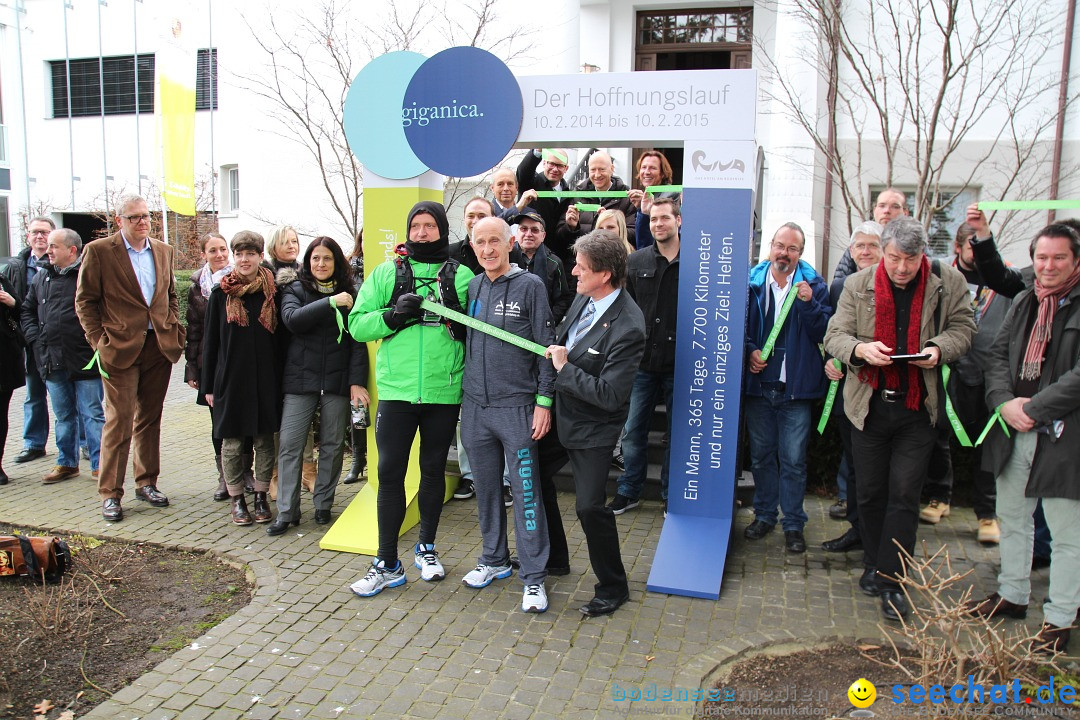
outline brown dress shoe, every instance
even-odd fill
[[[273,519],[273,515],[270,509],[266,492],[255,491],[254,495],[253,512],[253,518],[256,523],[269,523]]]
[[[1037,653],[1046,654],[1064,653],[1069,643],[1071,632],[1070,628],[1058,627],[1048,623],[1043,623],[1042,627],[1032,644],[1032,650]]]
[[[247,526],[252,524],[253,520],[248,510],[244,495],[240,495],[232,497],[231,518],[233,523],[242,526]]]
[[[138,500],[146,502],[155,507],[166,507],[170,504],[167,497],[157,489],[155,485],[145,485],[136,489],[135,494]]]
[[[973,600],[968,602],[966,608],[968,613],[989,619],[1002,616],[1017,619],[1025,619],[1028,606],[1015,604],[1003,599],[999,594],[995,592],[983,600]]]
[[[57,465],[50,472],[43,476],[42,483],[47,485],[56,483],[79,475],[80,471],[78,467],[73,467]]]

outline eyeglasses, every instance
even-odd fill
[[[527,234],[539,234],[543,232],[543,228],[539,227],[527,227],[519,224],[518,229],[518,233],[522,235]]]
[[[546,165],[551,168],[556,169],[562,169],[564,170],[568,168],[568,165],[566,164],[550,161],[546,161]]]
[[[773,250],[780,251],[786,251],[790,254],[801,254],[803,248],[796,246],[785,246],[781,243],[772,243],[771,246]]]
[[[150,220],[151,216],[148,214],[139,214],[135,215],[126,215],[120,216],[129,222],[133,223],[146,222]]]

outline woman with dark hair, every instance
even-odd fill
[[[639,158],[637,164],[637,178],[643,189],[633,189],[629,191],[629,199],[639,210],[635,219],[635,242],[638,249],[650,246],[654,243],[649,223],[649,217],[653,199],[660,197],[666,197],[674,199],[681,203],[681,192],[666,192],[657,194],[644,192],[650,187],[657,185],[667,185],[672,183],[674,174],[670,163],[661,151],[647,149]]]
[[[269,535],[279,535],[286,531],[290,523],[299,524],[300,507],[301,460],[308,431],[317,408],[321,413],[318,472],[313,495],[316,524],[329,524],[336,486],[342,465],[344,431],[350,415],[350,406],[368,405],[370,400],[366,389],[368,366],[366,347],[354,340],[344,328],[355,292],[348,263],[336,241],[327,237],[318,237],[308,247],[296,278],[280,271],[277,279],[284,287],[281,297],[281,320],[292,335],[284,366],[284,401],[279,439],[278,517],[266,530]]]
[[[14,389],[25,385],[25,369],[22,336],[19,330],[20,302],[15,289],[5,276],[0,275],[0,485],[7,485],[9,478],[2,468],[3,451],[6,444],[8,429],[8,414],[10,399]]]
[[[352,459],[351,468],[343,480],[343,484],[352,484],[358,482],[365,477],[365,472],[367,456],[367,433],[365,429],[355,427],[350,421],[349,426]],[[353,281],[358,292],[364,281],[364,273],[363,228],[357,235],[353,249],[348,258]]]
[[[213,412],[214,436],[222,441],[222,466],[231,501],[231,519],[236,526],[270,522],[273,518],[268,501],[268,490],[275,459],[273,435],[280,422],[281,392],[278,321],[273,272],[261,265],[264,243],[262,236],[252,231],[240,231],[231,239],[234,269],[222,277],[218,286],[212,290],[207,303],[200,388]],[[245,500],[243,483],[242,448],[247,438],[252,440],[255,453],[255,485],[253,512],[249,513]]]
[[[202,349],[206,310],[210,293],[232,269],[229,256],[229,248],[223,236],[214,230],[205,234],[201,240],[201,253],[205,264],[191,276],[191,286],[189,290],[186,323],[188,331],[185,349],[185,380],[189,386],[198,391],[202,364]],[[212,436],[218,473],[218,487],[212,498],[216,501],[228,500],[229,496],[222,468],[221,451],[221,438]],[[251,469],[253,456],[250,438],[245,441],[241,460],[244,470],[245,492],[254,492],[254,477]],[[204,394],[197,391],[196,403],[207,407]]]

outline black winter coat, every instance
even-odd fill
[[[292,335],[287,352],[284,370],[283,391],[287,394],[314,394],[327,393],[349,397],[351,385],[367,386],[369,367],[366,343],[356,342],[346,328],[338,343],[339,330],[334,318],[334,312],[341,316],[343,324],[347,326],[348,309],[330,306],[329,296],[307,290],[299,280],[285,287],[281,293],[281,319]]]
[[[552,317],[552,321],[555,326],[560,322],[573,301],[575,293],[569,286],[567,275],[561,260],[542,243],[530,261],[522,252],[522,262],[518,263],[521,267],[538,276],[544,283],[546,289]]]
[[[205,320],[208,298],[203,298],[200,282],[202,273],[207,269],[205,267],[192,274],[186,314],[187,335],[185,349],[185,382],[201,380],[202,352]],[[197,391],[196,403],[202,405],[207,405],[201,386]]]
[[[28,290],[21,311],[22,324],[27,343],[31,346],[38,373],[44,380],[54,370],[66,370],[71,380],[91,379],[98,376],[97,369],[83,370],[95,353],[88,343],[75,310],[75,299],[79,270],[77,266],[69,267],[62,273],[51,265],[46,264],[40,266]]]
[[[248,314],[248,326],[226,322],[226,294],[217,286],[211,293],[206,311],[200,393],[214,395],[213,416],[213,435],[218,438],[233,438],[260,435],[278,432],[281,418],[281,377],[277,334],[270,334],[257,319],[265,297],[260,291],[243,296],[243,302]]]
[[[588,204],[600,204],[602,209],[622,210],[626,220],[627,234],[630,245],[636,247],[636,217],[638,210],[628,197],[620,198],[581,198],[580,202]],[[570,247],[576,239],[594,230],[599,211],[581,211],[579,215],[579,221],[576,229],[572,229],[566,224],[565,213],[559,220],[557,229],[559,247]],[[628,187],[618,176],[613,176],[609,191],[629,191]],[[576,190],[592,192],[596,189],[591,180],[587,180],[577,186]],[[567,206],[574,204],[580,200],[572,199]]]
[[[645,320],[646,343],[640,369],[645,371],[671,373],[675,366],[675,343],[676,339],[679,262],[678,256],[671,263],[659,252],[654,244],[631,253],[627,262],[627,273],[626,288],[641,310]]]
[[[25,356],[17,333],[11,324],[19,325],[20,319],[21,299],[15,294],[13,284],[4,276],[0,274],[0,289],[12,295],[15,300],[15,306],[10,308],[0,302],[0,391],[9,392],[25,384]]]

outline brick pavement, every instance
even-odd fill
[[[550,610],[541,616],[520,613],[521,584],[514,578],[478,591],[463,586],[459,578],[473,566],[481,545],[472,502],[450,502],[443,513],[438,545],[449,578],[436,584],[424,583],[410,564],[407,585],[365,600],[355,597],[347,587],[367,570],[368,557],[319,550],[320,529],[313,522],[309,495],[304,495],[304,523],[275,539],[258,527],[238,528],[228,523],[227,504],[211,501],[215,475],[207,409],[196,406],[177,365],[165,410],[162,490],[170,496],[171,507],[156,510],[128,496],[123,523],[105,524],[85,460],[83,478],[45,487],[38,480],[55,461],[55,448],[42,460],[17,466],[9,460],[21,449],[21,390],[12,398],[12,431],[5,454],[12,483],[0,489],[0,522],[216,552],[251,568],[257,588],[247,607],[122,690],[86,717],[116,720],[202,720],[208,718],[467,718],[600,718],[626,716],[628,703],[612,700],[614,683],[627,690],[651,684],[697,688],[725,659],[772,643],[811,645],[829,638],[880,638],[878,603],[857,592],[858,557],[827,555],[818,546],[843,528],[827,518],[827,500],[807,498],[809,553],[786,555],[780,532],[750,544],[740,534],[752,517],[741,510],[719,602],[644,592],[662,520],[659,503],[651,502],[618,518],[631,588],[631,601],[611,617],[585,620],[576,609],[593,595],[584,540],[569,494],[559,496],[572,552],[572,575],[548,579]],[[933,548],[946,541],[959,568],[974,567],[980,593],[993,583],[997,553],[976,544],[971,510],[954,511],[951,517],[919,534]],[[334,514],[349,503],[358,486],[339,486]],[[1045,593],[1046,570],[1036,574],[1035,598]],[[415,528],[401,538],[402,551],[417,540]],[[701,563],[713,562],[709,548],[701,548]]]

